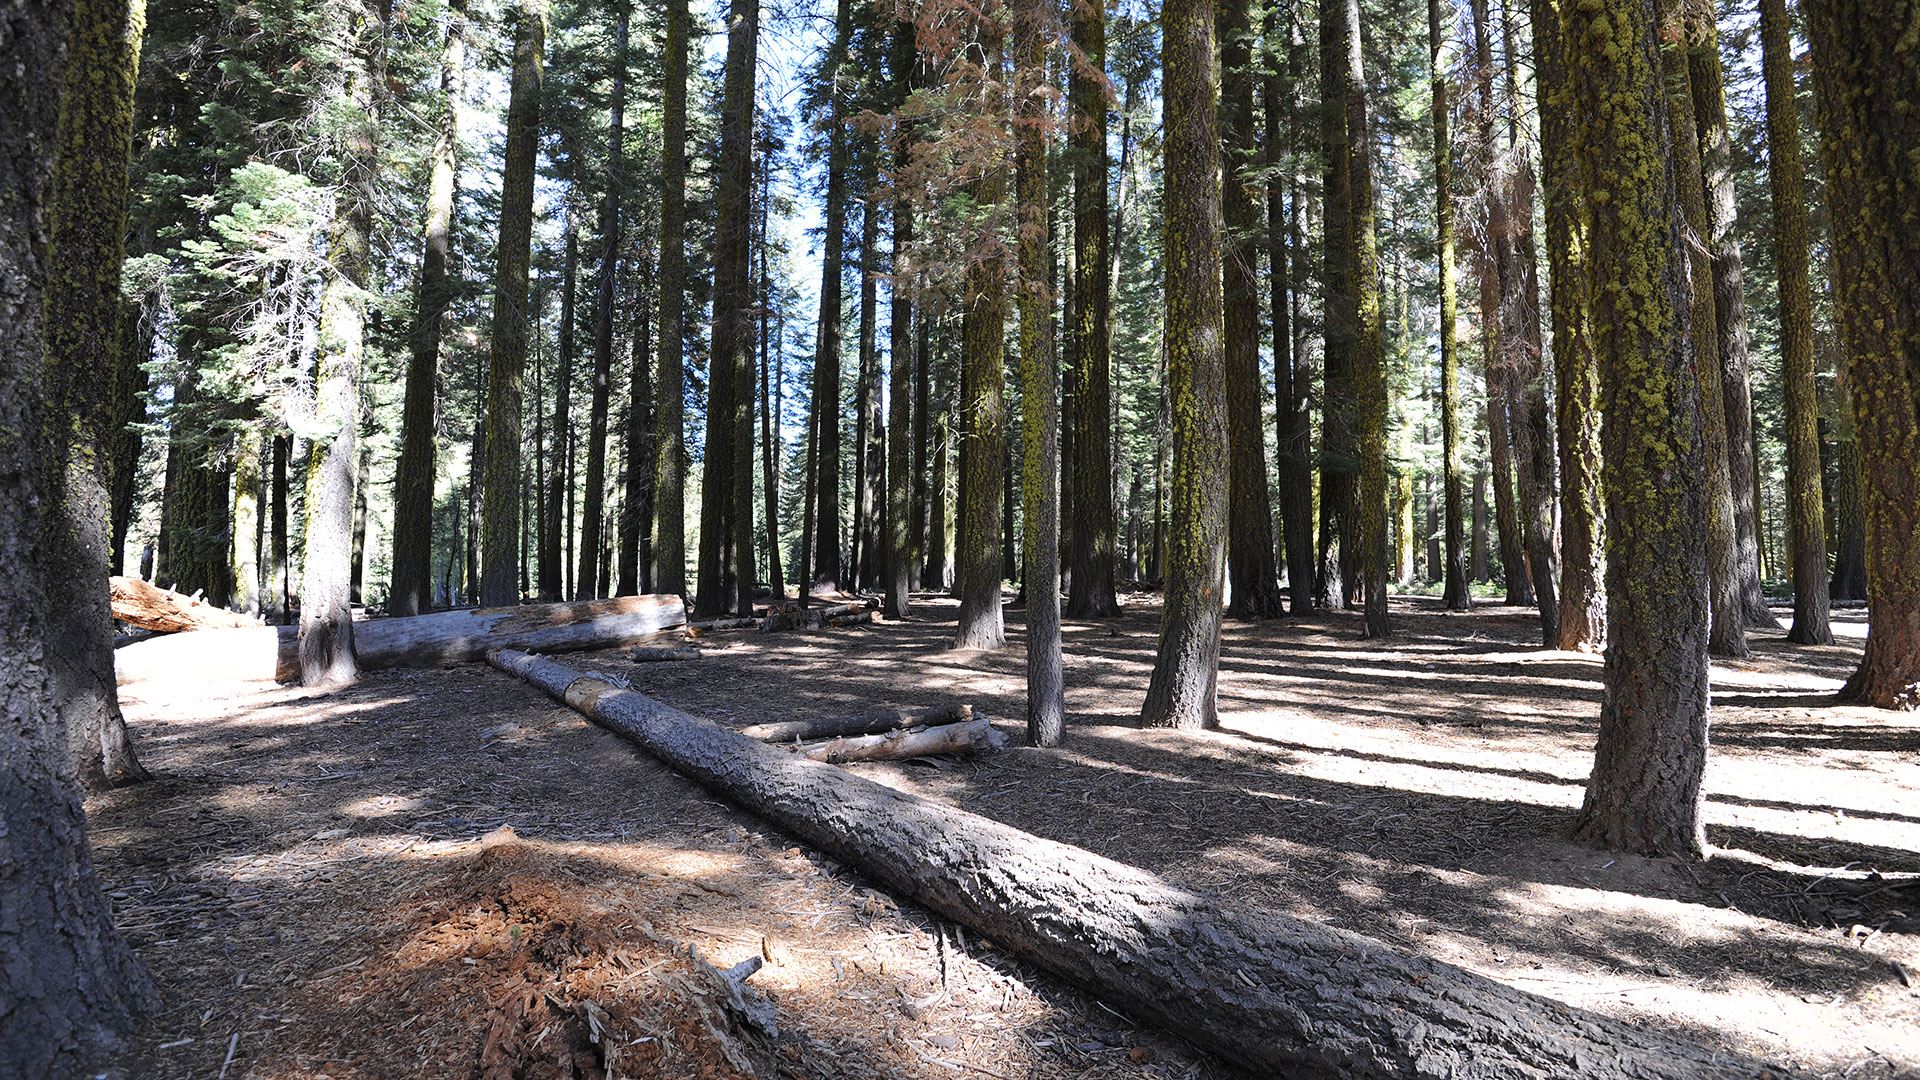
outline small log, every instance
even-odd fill
[[[701,658],[701,650],[694,646],[654,646],[632,648],[627,654],[629,658],[637,662],[668,662],[697,660]]]
[[[1530,1080],[1741,1080],[1789,1075],[1786,1071],[1641,1021],[1618,1020],[1526,992],[1418,953],[1312,921],[1171,885],[1152,873],[861,778],[843,769],[785,752],[543,658],[509,651],[490,654],[491,662],[545,690],[712,791],[937,913],[985,935],[1018,956],[1262,1075],[1326,1078],[1526,1077]]]
[[[867,625],[872,623],[874,614],[873,610],[864,610],[856,613],[852,613],[829,618],[824,621],[826,626],[838,628],[860,625]]]
[[[109,580],[112,617],[144,630],[167,633],[260,626],[259,620],[250,616],[225,610],[197,598],[159,587],[140,579],[112,576]]]
[[[905,710],[878,710],[859,715],[764,723],[741,729],[740,734],[755,739],[778,742],[809,741],[875,734],[908,727],[968,721],[974,716],[971,704],[950,703],[923,709]]]
[[[689,623],[686,628],[689,634],[696,635],[706,632],[748,629],[756,629],[760,627],[763,620],[756,618],[733,617],[709,620],[696,623]]]
[[[813,760],[839,764],[857,761],[890,760],[950,753],[960,753],[1002,749],[1005,739],[984,717],[963,723],[896,730],[878,734],[833,739],[825,742],[799,745],[796,753]]]
[[[369,619],[353,623],[354,646],[359,665],[365,669],[440,665],[481,660],[489,649],[504,647],[543,652],[568,652],[616,647],[683,624],[686,609],[678,596],[649,595],[590,601],[448,611],[411,617]],[[189,680],[207,682],[298,680],[297,627],[256,626],[168,635],[115,650],[118,683],[123,686],[144,681]]]

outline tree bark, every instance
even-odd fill
[[[149,380],[145,365],[152,353],[153,331],[150,320],[144,317],[140,303],[124,305],[121,338],[112,377],[111,402],[107,430],[108,503],[110,516],[109,571],[124,574],[126,546],[138,484],[142,442],[139,426],[146,423]]]
[[[1879,707],[1911,709],[1920,704],[1920,390],[1920,300],[1912,287],[1920,268],[1920,239],[1911,227],[1913,208],[1920,203],[1920,179],[1913,174],[1912,149],[1920,143],[1920,89],[1904,38],[1889,33],[1884,17],[1891,13],[1899,26],[1911,27],[1915,14],[1912,0],[1900,0],[1894,13],[1856,0],[1812,0],[1804,5],[1811,44],[1831,221],[1838,311],[1854,420],[1862,499],[1869,628],[1861,664],[1841,691],[1842,699]]]
[[[1071,446],[1067,460],[1072,471],[1070,507],[1071,559],[1065,614],[1077,618],[1105,618],[1119,614],[1115,580],[1115,521],[1113,509],[1111,327],[1107,125],[1106,16],[1103,3],[1074,3],[1069,18],[1071,41],[1085,59],[1071,62],[1068,82],[1069,138],[1073,173],[1073,263],[1069,313],[1070,407],[1073,411]]]
[[[684,609],[677,597],[654,594],[605,600],[447,611],[412,617],[365,620],[356,624],[355,645],[359,666],[371,669],[468,663],[482,658],[489,649],[510,648],[555,652],[610,648],[685,625]],[[291,680],[300,672],[291,628],[247,627],[160,636],[114,650],[118,682],[122,687],[145,683],[158,685],[193,680],[216,682]]]
[[[137,958],[113,927],[111,906],[94,875],[69,734],[49,660],[59,645],[47,611],[73,590],[57,557],[40,562],[57,507],[48,497],[63,482],[70,462],[59,433],[61,400],[46,395],[66,378],[43,345],[44,312],[49,271],[47,214],[62,198],[53,174],[55,150],[71,148],[81,116],[99,102],[60,101],[63,51],[71,39],[70,74],[100,77],[95,89],[114,96],[131,77],[124,66],[108,72],[72,68],[77,58],[116,41],[129,24],[127,4],[76,5],[62,0],[0,0],[0,72],[0,262],[0,431],[5,431],[9,449],[0,455],[0,558],[8,576],[0,594],[0,793],[0,819],[7,823],[0,868],[0,1060],[10,1077],[85,1076],[159,1001]],[[119,244],[118,231],[88,240]],[[132,62],[127,42],[121,42],[123,64]],[[105,572],[103,544],[92,551]],[[105,613],[100,611],[98,634],[107,634]],[[61,180],[75,179],[69,158]],[[96,506],[103,536],[105,506]],[[118,258],[110,264],[117,288]]]
[[[1322,288],[1323,381],[1320,470],[1320,531],[1315,579],[1315,605],[1329,608],[1352,606],[1359,585],[1355,546],[1359,506],[1356,480],[1358,468],[1351,359],[1357,326],[1349,258],[1351,157],[1346,108],[1346,26],[1343,9],[1330,2],[1321,5],[1319,24],[1321,150],[1323,157],[1322,213],[1323,235]]]
[[[650,275],[648,257],[643,254],[641,261],[642,287],[635,309],[630,364],[624,488],[620,524],[620,556],[617,595],[645,593],[655,590],[655,567],[652,546],[658,444],[654,432],[657,405],[653,375],[652,305],[645,293]]]
[[[686,0],[665,0],[666,35],[662,58],[662,149],[659,272],[659,359],[656,469],[652,547],[657,563],[657,590],[676,595],[686,595],[684,506],[685,492],[683,319],[686,283],[685,216],[688,45],[691,21]]]
[[[803,596],[815,586],[838,591],[842,582],[840,494],[840,416],[842,289],[844,265],[847,154],[845,125],[838,73],[845,60],[853,31],[852,0],[837,0],[834,37],[822,64],[821,81],[828,87],[827,116],[828,149],[822,272],[812,400],[814,415],[815,500],[812,581],[803,583]]]
[[[741,729],[740,734],[758,740],[777,743],[801,742],[881,733],[911,727],[973,720],[972,705],[956,703],[915,710],[878,710],[859,715],[760,724]]]
[[[1005,259],[997,236],[979,238],[986,252],[975,256],[967,272],[967,303],[961,385],[963,417],[960,487],[959,575],[961,602],[955,642],[956,649],[1000,649],[1005,642],[1001,605],[1001,547],[1004,450],[1001,442],[1006,421],[1004,395]],[[1005,163],[997,160],[985,164],[974,186],[974,200],[982,213],[995,213],[1005,200]],[[1005,48],[1004,32],[997,22],[983,17],[977,30],[984,51],[986,79],[1000,80]],[[1004,93],[989,89],[985,92],[991,115],[997,119],[1004,110]]]
[[[1468,581],[1464,481],[1464,448],[1462,444],[1457,323],[1458,310],[1454,239],[1454,208],[1452,190],[1452,146],[1450,134],[1449,80],[1441,52],[1446,39],[1441,0],[1428,0],[1430,73],[1439,296],[1439,326],[1443,494],[1445,522],[1443,607],[1460,612],[1472,607]]]
[[[1290,238],[1289,191],[1296,188],[1296,168],[1291,155],[1298,152],[1299,127],[1293,85],[1298,77],[1298,69],[1283,66],[1298,58],[1291,45],[1295,30],[1291,13],[1283,25],[1277,4],[1268,8],[1264,30],[1268,69],[1262,80],[1264,161],[1269,173],[1267,185],[1267,242],[1275,384],[1276,472],[1281,513],[1281,553],[1287,573],[1292,613],[1305,615],[1312,603],[1312,525],[1311,452],[1307,416],[1310,383],[1301,352],[1293,348],[1292,292],[1305,282],[1289,277]],[[1289,138],[1283,148],[1281,117],[1287,117]]]
[[[844,769],[806,760],[543,659],[504,652],[493,659],[709,789],[945,917],[972,928],[1024,959],[1258,1074],[1314,1078],[1407,1078],[1469,1072],[1554,1078],[1731,1080],[1763,1074],[1763,1064],[1677,1038],[1649,1027],[1590,1014],[1381,942],[1293,916],[1175,887],[1145,871],[868,781]]]
[[[260,625],[258,619],[219,608],[171,590],[162,589],[142,580],[114,576],[109,579],[111,600],[111,617],[140,628],[165,633]]]
[[[480,603],[495,607],[518,602],[517,575],[520,559],[521,414],[529,316],[528,276],[547,0],[520,0],[514,10],[514,58],[508,113],[496,267],[486,414],[486,449],[480,531]],[[556,439],[564,429],[556,424]]]
[[[622,231],[621,208],[625,93],[630,5],[619,1],[615,6],[615,57],[611,89],[606,189],[599,212],[599,226],[603,247],[597,279],[593,374],[581,548],[589,555],[581,560],[575,597],[592,600],[607,595],[612,584],[598,575],[606,483],[606,465],[618,258]]]
[[[1698,859],[1705,849],[1700,804],[1707,745],[1706,479],[1699,412],[1702,393],[1687,322],[1689,280],[1676,186],[1688,180],[1672,151],[1653,0],[1610,6],[1571,5],[1564,28],[1569,43],[1570,98],[1580,123],[1575,133],[1586,189],[1612,191],[1610,200],[1589,202],[1594,343],[1600,366],[1607,518],[1608,643],[1595,765],[1575,828],[1576,838],[1613,849]]]
[[[1216,684],[1220,649],[1228,471],[1221,278],[1220,151],[1213,90],[1217,73],[1212,0],[1170,0],[1163,9],[1163,64],[1166,146],[1165,226],[1167,390],[1173,422],[1172,517],[1168,541],[1165,604],[1156,662],[1142,711],[1142,723],[1149,727],[1206,728],[1217,727]]]
[[[1364,635],[1370,639],[1388,636],[1388,545],[1386,443],[1387,404],[1386,363],[1383,349],[1375,207],[1371,160],[1372,152],[1358,0],[1345,0],[1345,98],[1347,146],[1351,161],[1348,171],[1349,190],[1348,263],[1355,321],[1353,347],[1349,359],[1356,415],[1356,448],[1359,454],[1359,530],[1364,587]]]
[[[834,764],[863,761],[886,760],[1000,749],[1004,746],[1004,739],[985,718],[960,723],[891,731],[883,733],[837,738],[825,742],[793,747],[799,757]]]
[[[553,447],[547,476],[536,476],[534,481],[547,489],[539,571],[539,599],[543,602],[557,602],[567,598],[570,581],[569,567],[573,524],[569,454],[573,418],[571,407],[578,284],[578,240],[573,215],[569,208],[564,219],[566,238],[562,259],[561,296],[553,412],[550,427]]]
[[[894,136],[894,197],[892,201],[892,246],[890,291],[890,329],[886,488],[887,492],[886,549],[883,572],[886,614],[891,618],[909,617],[914,549],[913,501],[915,474],[911,471],[916,432],[912,378],[914,367],[914,319],[912,247],[914,227],[914,211],[906,177],[912,163],[913,125],[901,120]],[[897,21],[892,29],[891,77],[897,106],[904,106],[912,89],[916,51],[914,22]]]
[[[438,360],[445,312],[455,292],[447,271],[457,186],[458,116],[464,89],[466,1],[454,0],[448,6],[447,29],[441,57],[441,117],[431,153],[430,180],[423,227],[423,254],[416,291],[415,314],[409,337],[409,355],[402,418],[402,443],[394,490],[394,544],[389,610],[397,616],[417,615],[431,608],[432,529],[437,446]]]

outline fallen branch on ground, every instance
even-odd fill
[[[776,722],[754,725],[741,729],[741,734],[750,738],[778,742],[805,741],[882,733],[900,728],[971,720],[974,713],[970,704],[951,703],[918,710],[878,710],[859,715]]]
[[[198,598],[156,586],[144,580],[115,576],[109,578],[111,608],[113,617],[141,629],[165,633],[198,631],[212,629],[260,626],[260,621],[254,617],[226,610]]]
[[[950,753],[962,753],[1001,749],[1006,741],[986,718],[961,723],[905,729],[876,734],[832,739],[824,742],[798,745],[797,753],[813,760],[837,764],[857,761],[890,760]]]
[[[955,922],[981,932],[1017,955],[1257,1072],[1304,1077],[1385,1078],[1449,1076],[1661,1080],[1780,1077],[1786,1072],[1638,1023],[1628,1023],[1568,1006],[1400,948],[1310,921],[1172,886],[1151,873],[863,779],[845,770],[799,757],[539,657],[504,650],[488,657],[497,667],[525,678],[713,791]]]
[[[696,660],[701,658],[701,650],[696,646],[655,646],[653,647],[636,647],[628,651],[627,655],[632,660],[638,662],[666,662]]]

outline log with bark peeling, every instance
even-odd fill
[[[794,755],[542,658],[509,651],[490,656],[496,666],[525,678],[713,791],[938,913],[985,935],[1023,958],[1261,1074],[1334,1078],[1566,1078],[1570,1080],[1684,1080],[1784,1077],[1787,1071],[1655,1027],[1606,1017],[1531,994],[1414,952],[1314,922],[1173,886],[1151,873],[860,778],[845,770]]]
[[[861,761],[892,760],[952,753],[968,753],[1003,748],[1005,741],[985,717],[962,723],[894,730],[882,733],[831,739],[824,742],[798,745],[795,749],[798,754],[813,760],[837,764]]]
[[[164,633],[188,632],[215,629],[260,626],[258,619],[212,605],[197,597],[158,587],[144,580],[115,576],[109,578],[112,617],[141,629]]]
[[[908,710],[875,710],[859,715],[764,723],[741,729],[741,735],[759,740],[780,742],[809,741],[882,733],[900,728],[967,721],[974,717],[971,704],[949,703],[928,708]]]
[[[545,652],[565,652],[617,647],[685,624],[685,607],[676,596],[646,595],[602,600],[451,611],[410,617],[373,619],[354,622],[354,648],[362,669],[439,665],[482,660],[489,649],[512,648]],[[294,680],[299,676],[296,628],[263,626],[168,635],[115,650],[118,684],[176,680],[215,682]]]

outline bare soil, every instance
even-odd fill
[[[160,780],[90,801],[98,865],[125,927],[166,998],[108,1074],[128,1078],[573,1077],[1228,1077],[1242,1075],[1175,1037],[1134,1023],[782,837],[511,677],[483,667],[377,673],[332,694],[281,687],[172,689],[126,700],[135,743]],[[1334,924],[1447,960],[1535,993],[1762,1056],[1826,1078],[1920,1077],[1920,718],[1835,705],[1831,697],[1859,654],[1861,615],[1835,612],[1840,645],[1808,649],[1759,630],[1753,659],[1716,665],[1707,812],[1714,858],[1698,864],[1606,854],[1567,841],[1591,759],[1602,672],[1598,657],[1539,649],[1533,613],[1494,605],[1451,615],[1425,599],[1395,600],[1396,638],[1363,644],[1351,615],[1228,625],[1220,684],[1222,731],[1142,731],[1135,722],[1157,642],[1156,598],[1140,594],[1120,619],[1067,624],[1068,744],[974,758],[849,766],[875,779],[1158,872],[1175,882]],[[1008,611],[1011,645],[995,654],[949,652],[955,607],[922,597],[913,620],[809,633],[707,635],[699,661],[634,665],[609,652],[569,661],[726,726],[962,700],[1001,722],[1017,746],[1025,708],[1019,609]]]

